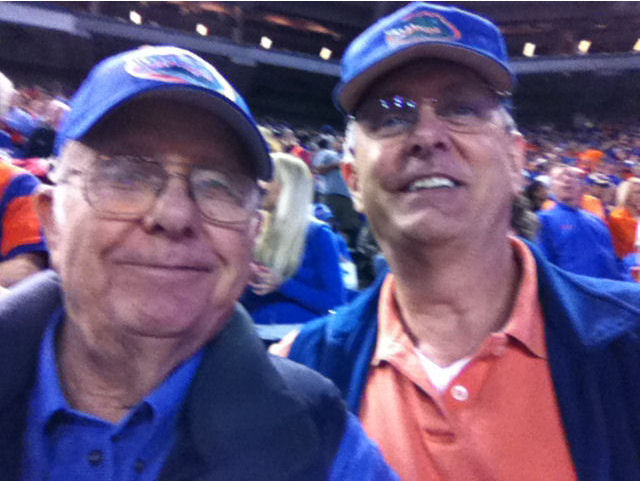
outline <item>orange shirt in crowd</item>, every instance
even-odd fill
[[[622,258],[637,251],[635,244],[638,225],[639,220],[632,216],[628,208],[625,206],[614,208],[609,218],[608,223],[613,239],[617,256]]]
[[[594,149],[587,149],[579,154],[578,158],[579,158],[578,166],[582,168],[591,172],[595,171],[598,165],[606,158],[606,154],[600,150]]]
[[[513,239],[515,251],[522,264],[523,276],[513,311],[507,324],[501,331],[490,335],[472,358],[443,391],[438,390],[430,380],[420,358],[403,326],[395,301],[395,279],[391,273],[383,284],[379,306],[379,334],[360,411],[360,417],[368,435],[380,445],[386,459],[405,481],[427,480],[566,481],[577,479],[562,422],[547,359],[544,322],[537,293],[537,274],[534,258],[523,242]],[[286,355],[295,337],[294,333],[270,351]]]
[[[589,212],[598,217],[606,223],[606,213],[601,200],[597,197],[593,196],[589,194],[584,194],[582,198],[582,202],[581,208]]]

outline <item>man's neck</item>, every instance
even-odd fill
[[[79,325],[67,319],[57,339],[56,355],[59,373],[65,396],[74,408],[114,423],[118,422],[135,406],[160,385],[177,366],[197,352],[203,343],[188,343],[173,339],[145,338],[138,336],[115,339],[108,333],[99,334],[83,332]]]
[[[396,299],[401,317],[415,345],[436,364],[446,366],[475,352],[490,333],[501,329],[507,323],[519,287],[520,275],[520,263],[515,259],[509,239],[506,237],[491,244],[476,243],[467,249],[451,244],[427,247],[421,254],[410,259],[404,256],[391,256],[390,262],[396,281]]]

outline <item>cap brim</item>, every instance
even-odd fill
[[[508,94],[512,91],[513,78],[511,72],[494,59],[478,52],[473,49],[435,42],[412,45],[376,63],[347,84],[340,84],[336,97],[338,105],[344,112],[351,113],[367,90],[376,79],[398,67],[416,59],[439,59],[451,61],[468,67],[476,72],[489,83],[489,85],[501,94]]]
[[[132,100],[149,96],[169,98],[209,111],[226,123],[237,133],[242,140],[242,144],[252,158],[257,178],[264,180],[272,180],[272,164],[267,146],[254,121],[229,99],[210,90],[196,86],[186,85],[166,84],[168,85],[158,85],[148,89],[135,91],[129,95],[124,96],[99,116],[92,119],[84,118],[84,128],[74,132],[74,136],[66,138],[80,140],[107,115]]]

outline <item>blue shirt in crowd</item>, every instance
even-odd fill
[[[266,295],[257,295],[248,288],[240,300],[257,324],[292,324],[303,323],[327,314],[331,310],[346,302],[346,291],[341,270],[339,248],[335,234],[326,223],[311,221],[308,229],[302,262],[298,271],[275,291]]]
[[[605,223],[595,216],[581,209],[574,208],[561,202],[556,207],[548,211],[540,211],[538,215],[540,220],[537,242],[549,261],[561,268],[577,274],[619,280],[633,280],[626,273],[616,256],[610,232]]]

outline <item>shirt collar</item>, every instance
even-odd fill
[[[537,270],[534,258],[527,245],[516,237],[509,237],[514,253],[521,267],[521,281],[509,319],[498,335],[507,335],[514,339],[522,345],[532,354],[543,359],[547,359],[544,324],[544,320],[538,295],[538,289]],[[376,366],[383,360],[389,359],[401,350],[412,348],[413,344],[403,326],[395,295],[395,289],[396,283],[394,274],[389,273],[382,286],[378,309],[379,315],[379,333],[371,365]]]

